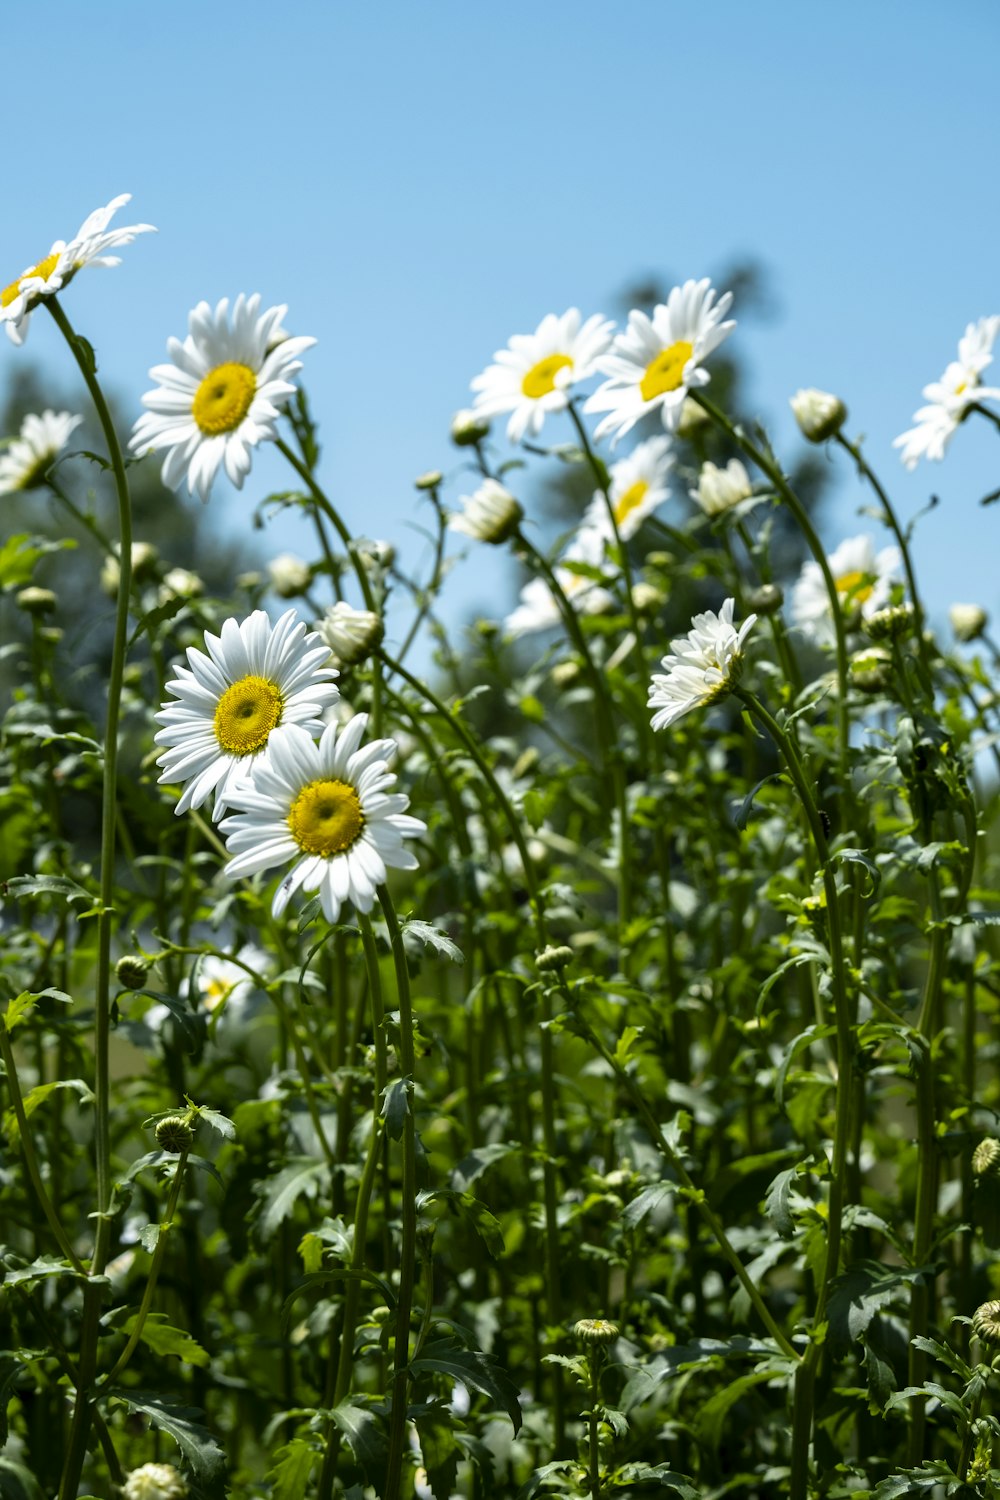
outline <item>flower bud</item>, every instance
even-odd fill
[[[631,596],[633,605],[638,615],[652,615],[659,611],[666,603],[666,596],[661,589],[644,580],[640,580],[632,587]]]
[[[496,545],[505,542],[516,532],[524,513],[518,501],[497,481],[487,478],[473,495],[460,499],[464,510],[451,516],[448,524],[450,529],[475,539]]]
[[[877,693],[885,690],[892,684],[892,657],[888,651],[878,646],[873,646],[854,654],[849,661],[849,675],[851,683],[863,692]]]
[[[914,608],[909,602],[896,605],[890,605],[874,612],[864,622],[865,630],[873,640],[897,639],[912,631],[914,616]]]
[[[431,470],[419,476],[414,482],[415,488],[421,491],[433,491],[440,487],[443,481],[443,474],[439,471],[435,470]]]
[[[745,599],[746,608],[753,613],[766,616],[776,614],[781,610],[784,600],[783,590],[778,586],[772,583],[767,583],[746,592]]]
[[[489,422],[471,409],[463,409],[456,413],[452,420],[450,432],[451,440],[457,447],[474,446],[482,441],[489,434]]]
[[[837,396],[812,388],[799,390],[790,400],[790,405],[801,432],[812,443],[822,443],[839,431],[847,417],[847,410],[844,404]]]
[[[172,1115],[160,1119],[155,1128],[155,1138],[161,1149],[169,1153],[178,1154],[189,1150],[194,1138],[194,1133],[188,1116]]]
[[[55,593],[48,589],[36,586],[29,586],[20,590],[16,596],[16,602],[19,607],[29,614],[40,615],[50,612],[56,607],[57,597]]]
[[[610,1320],[602,1319],[581,1319],[575,1323],[573,1331],[576,1338],[583,1343],[588,1344],[605,1345],[611,1343],[619,1337],[620,1331],[619,1326]]]
[[[395,562],[396,552],[392,544],[384,540],[362,538],[356,544],[356,552],[367,572],[371,574],[381,574],[389,571]]]
[[[961,642],[970,642],[981,636],[988,622],[987,612],[980,605],[956,603],[949,608],[949,621],[956,639]]]
[[[322,640],[328,645],[338,664],[343,667],[352,666],[368,658],[377,648],[383,639],[384,631],[383,622],[378,614],[364,609],[356,609],[341,600],[328,609],[315,627]]]
[[[979,1179],[1000,1177],[1000,1140],[988,1136],[978,1144],[973,1153],[971,1165],[973,1174]]]
[[[263,576],[259,570],[248,570],[237,575],[235,579],[235,584],[237,588],[244,589],[248,591],[252,591],[260,587],[263,582]]]
[[[706,462],[701,468],[697,487],[689,492],[707,516],[716,516],[724,513],[752,496],[752,487],[747,470],[739,459],[732,458],[723,470],[711,462]]]
[[[175,597],[191,598],[201,595],[204,591],[204,584],[198,575],[192,571],[181,567],[176,567],[169,570],[165,575],[159,592],[160,602],[164,603]]]
[[[120,985],[126,990],[137,990],[143,988],[148,977],[150,965],[146,959],[140,955],[129,954],[121,957],[116,964],[116,976]]]
[[[536,955],[536,966],[540,972],[560,971],[569,965],[574,959],[573,949],[564,945],[555,946],[549,945]]]
[[[567,689],[577,682],[581,674],[581,666],[578,660],[569,658],[555,664],[550,671],[550,679],[558,689]]]
[[[1000,1301],[992,1300],[978,1306],[971,1319],[973,1331],[983,1343],[995,1347],[1000,1346]]]
[[[308,589],[312,576],[312,570],[309,564],[295,554],[283,552],[268,562],[267,568],[271,586],[279,597],[288,599],[300,596]]]
[[[172,1464],[149,1463],[130,1472],[125,1481],[122,1491],[123,1500],[185,1500],[189,1493],[186,1480]]]

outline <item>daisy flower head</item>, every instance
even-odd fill
[[[900,553],[896,546],[887,546],[876,553],[872,539],[867,533],[844,540],[827,559],[841,608],[848,620],[858,616],[867,620],[888,603],[901,563]],[[819,644],[832,645],[836,638],[828,590],[819,564],[810,558],[804,565],[792,593],[792,619],[805,635]]]
[[[342,728],[333,722],[325,728],[318,743],[302,725],[291,724],[276,731],[269,741],[267,754],[254,768],[252,785],[243,784],[231,797],[236,812],[220,825],[231,857],[223,872],[231,879],[246,876],[295,861],[278,887],[271,908],[279,918],[295,891],[318,892],[326,920],[336,923],[345,902],[366,914],[373,907],[377,888],[385,882],[387,868],[416,869],[419,862],[403,841],[426,832],[426,824],[407,814],[408,796],[391,790],[397,781],[388,764],[397,747],[392,740],[380,739],[361,747],[368,716],[360,712]]]
[[[166,689],[178,701],[165,704],[155,716],[161,727],[153,739],[162,748],[160,783],[187,783],[175,809],[178,814],[200,806],[214,790],[216,796],[213,817],[217,819],[229,804],[234,789],[245,781],[278,726],[298,725],[311,734],[319,734],[323,727],[319,714],[340,697],[328,648],[290,609],[273,625],[261,609],[239,624],[233,617],[225,622],[218,636],[205,632],[207,654],[189,646],[186,666],[178,665]]]
[[[298,356],[317,342],[311,337],[283,337],[274,342],[287,307],[277,306],[260,313],[260,294],[248,298],[240,293],[230,311],[229,298],[221,299],[214,310],[203,301],[189,315],[189,332],[185,340],[168,339],[171,363],[153,367],[149,374],[159,385],[141,398],[148,410],[136,421],[129,447],[138,454],[167,450],[161,473],[167,487],[178,491],[186,481],[190,492],[205,501],[221,466],[233,484],[240,489],[251,465],[251,449],[263,441],[277,439],[276,423],[281,409],[296,390],[290,379],[303,367]]]
[[[257,988],[259,982],[245,969],[244,964],[263,976],[271,970],[271,960],[266,952],[249,944],[237,953],[238,962],[211,955],[205,956],[198,965],[193,986],[188,979],[181,980],[180,996],[197,1000],[210,1013],[241,1010]]]
[[[610,472],[609,496],[619,536],[625,541],[634,535],[648,516],[669,497],[669,475],[675,460],[671,439],[665,435],[657,435],[641,443],[627,456],[612,466]],[[596,492],[585,515],[585,525],[595,527],[611,540],[612,532],[608,510],[603,494]]]
[[[613,596],[592,578],[566,567],[565,563],[580,563],[592,568],[604,569],[605,535],[594,526],[583,526],[563,555],[562,563],[556,565],[553,571],[560,586],[573,608],[584,614],[600,614],[613,604]],[[556,599],[544,577],[534,577],[520,590],[520,605],[504,620],[504,632],[512,638],[550,628],[562,623],[562,615]]]
[[[506,434],[511,442],[517,443],[527,434],[538,436],[547,413],[561,411],[568,405],[568,388],[594,374],[598,360],[610,346],[614,325],[596,314],[582,323],[579,310],[571,307],[562,317],[548,313],[533,334],[512,336],[506,349],[495,352],[494,363],[470,383],[475,393],[475,416],[487,419],[510,412]]]
[[[626,331],[616,336],[610,352],[599,361],[599,369],[609,377],[586,402],[587,412],[607,412],[594,431],[598,440],[610,434],[614,444],[644,416],[659,408],[663,424],[670,432],[677,429],[688,390],[706,385],[710,378],[701,362],[721,344],[736,325],[733,320],[723,321],[732,301],[731,292],[718,298],[707,277],[699,281],[690,280],[671,290],[666,304],[657,305],[651,318],[639,310],[631,311]]]
[[[25,341],[31,312],[39,301],[60,291],[84,265],[114,266],[120,263],[120,257],[107,255],[106,251],[131,243],[140,233],[155,232],[154,226],[142,224],[108,230],[108,224],[116,211],[130,201],[131,194],[123,194],[90,214],[71,241],[56,240],[48,254],[0,291],[0,317],[12,342],[19,346]]]
[[[743,644],[758,616],[751,614],[737,630],[733,622],[734,598],[727,598],[718,614],[708,610],[693,617],[688,636],[671,641],[671,653],[662,659],[663,672],[652,675],[647,706],[656,710],[651,721],[654,732],[667,727],[690,710],[712,704],[727,696],[742,674]]]
[[[487,477],[472,496],[461,497],[462,510],[453,514],[448,521],[449,529],[474,539],[497,545],[506,541],[516,532],[524,513],[520,504],[498,481]]]
[[[714,517],[723,514],[751,498],[753,492],[749,474],[740,460],[733,457],[724,469],[707,460],[699,472],[698,485],[688,492],[707,516]]]
[[[937,461],[942,460],[948,444],[974,403],[984,400],[1000,400],[1000,389],[982,385],[982,373],[993,361],[993,346],[1000,328],[1000,316],[993,315],[968,324],[958,346],[958,358],[949,363],[940,379],[924,387],[923,394],[928,403],[914,413],[915,426],[894,439],[893,446],[901,449],[901,460],[908,469],[914,469],[921,458]]]
[[[129,1473],[125,1480],[122,1492],[123,1500],[183,1500],[189,1493],[187,1483],[179,1471],[172,1464],[148,1463]]]
[[[59,413],[47,410],[40,414],[29,414],[24,419],[19,434],[0,455],[0,494],[28,490],[41,484],[45,474],[65,448],[70,436],[83,421],[83,417],[65,412]]]

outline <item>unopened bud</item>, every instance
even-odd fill
[[[140,955],[129,954],[121,957],[116,964],[116,976],[120,985],[126,990],[138,990],[144,987],[148,977],[150,965],[146,959]]]
[[[962,642],[970,642],[978,638],[984,631],[988,622],[987,611],[978,605],[957,603],[949,607],[949,621],[956,639]]]
[[[29,614],[40,615],[51,612],[56,606],[57,598],[55,593],[48,589],[36,586],[29,586],[20,590],[16,596],[16,602],[19,607]]]
[[[904,603],[897,605],[890,605],[876,611],[865,619],[865,630],[873,640],[897,639],[907,634],[912,630],[914,618],[914,609],[911,603]]]
[[[666,604],[666,596],[661,589],[644,580],[640,580],[632,588],[631,597],[634,608],[639,615],[651,615],[656,613]]]
[[[573,961],[574,955],[573,951],[570,947],[563,945],[554,946],[550,945],[539,952],[536,956],[536,966],[540,972],[560,971],[569,965]]]
[[[431,470],[419,476],[414,481],[415,488],[421,491],[437,490],[443,482],[443,474],[439,471],[435,470]]]
[[[847,417],[847,410],[843,402],[835,395],[813,388],[806,388],[798,391],[790,400],[792,410],[802,434],[812,443],[822,443],[839,431]]]
[[[852,655],[849,664],[850,682],[862,692],[877,693],[885,690],[891,685],[893,676],[891,654],[882,647],[873,646]]]
[[[271,560],[267,565],[271,586],[280,598],[292,598],[300,596],[308,589],[312,576],[312,570],[309,564],[295,554],[283,552]]]
[[[461,497],[462,511],[453,514],[448,521],[449,529],[478,540],[496,545],[507,541],[517,530],[523,515],[523,510],[519,502],[496,480],[487,478],[473,496]]]
[[[188,1151],[194,1139],[194,1133],[188,1117],[179,1115],[172,1115],[160,1119],[155,1128],[155,1138],[161,1149],[169,1153],[177,1154]]]
[[[748,611],[765,616],[774,615],[781,610],[784,600],[784,594],[780,587],[772,583],[761,584],[757,589],[748,590],[745,595],[745,604]]]
[[[581,665],[576,659],[570,658],[554,664],[550,671],[550,679],[557,688],[564,689],[571,687],[579,678],[581,673]]]
[[[489,432],[489,423],[473,410],[463,409],[456,413],[452,420],[450,432],[451,440],[457,447],[474,446],[485,439]]]
[[[355,609],[342,599],[328,609],[316,626],[316,630],[336,658],[338,664],[345,667],[354,665],[368,658],[380,646],[384,633],[383,622],[377,613],[364,609]]]
[[[583,1343],[590,1344],[605,1345],[611,1343],[619,1337],[620,1331],[619,1326],[611,1320],[601,1318],[599,1319],[581,1319],[575,1323],[573,1331],[576,1338]]]

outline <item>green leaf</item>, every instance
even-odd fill
[[[381,1493],[388,1451],[385,1435],[372,1410],[349,1398],[330,1411],[330,1417],[339,1429],[347,1438],[356,1459],[363,1469],[370,1483]]]
[[[81,899],[91,904],[94,898],[92,894],[71,878],[64,876],[42,875],[23,875],[12,877],[0,885],[0,890],[4,894],[16,898],[34,895],[46,895],[59,896],[70,902]]]
[[[479,1236],[491,1257],[498,1258],[504,1253],[505,1245],[500,1223],[485,1205],[471,1193],[460,1193],[452,1189],[441,1188],[418,1194],[417,1203],[419,1209],[434,1201],[446,1203],[464,1217]]]
[[[197,1421],[202,1414],[198,1409],[169,1404],[156,1394],[133,1390],[114,1389],[106,1393],[108,1397],[123,1402],[129,1410],[147,1417],[154,1427],[170,1436],[178,1446],[196,1478],[203,1484],[222,1480],[225,1472],[225,1455],[208,1430]]]
[[[865,1350],[863,1361],[867,1375],[870,1413],[874,1416],[881,1414],[890,1398],[898,1387],[887,1341],[887,1332],[884,1320],[879,1317],[874,1317],[865,1331],[863,1341]]]
[[[431,1408],[415,1420],[421,1454],[431,1490],[436,1500],[448,1500],[455,1490],[461,1449],[447,1415],[438,1408]]]
[[[669,1182],[658,1182],[651,1185],[645,1189],[625,1207],[621,1215],[623,1222],[632,1228],[638,1226],[645,1217],[670,1199],[677,1192],[677,1184]]]
[[[310,1156],[294,1156],[289,1164],[264,1184],[260,1194],[260,1213],[257,1227],[262,1238],[268,1240],[274,1236],[283,1220],[291,1215],[299,1198],[305,1196],[314,1199],[321,1186],[327,1187],[329,1175],[327,1164],[323,1159]]]
[[[41,1256],[26,1267],[16,1267],[5,1271],[3,1286],[8,1287],[21,1284],[27,1284],[40,1280],[61,1275],[76,1277],[81,1275],[69,1262],[49,1256]],[[96,1278],[92,1277],[88,1279],[93,1282]],[[101,1281],[108,1280],[102,1277]]]
[[[76,1092],[84,1104],[93,1103],[94,1095],[83,1079],[65,1079],[37,1085],[23,1097],[23,1107],[26,1118],[30,1119],[34,1113],[55,1091],[68,1088]],[[20,1137],[20,1126],[14,1109],[11,1107],[4,1112],[3,1127],[12,1142],[17,1143]]]
[[[320,1271],[322,1267],[324,1250],[323,1242],[318,1235],[312,1232],[308,1232],[299,1243],[298,1252],[302,1260],[304,1272],[309,1276]]]
[[[298,1437],[277,1450],[274,1457],[280,1461],[267,1473],[266,1478],[272,1485],[271,1494],[274,1500],[300,1500],[304,1495],[318,1455],[308,1440]]]
[[[0,1449],[6,1445],[9,1434],[9,1427],[7,1413],[9,1404],[15,1393],[15,1384],[19,1375],[27,1366],[12,1355],[2,1355],[0,1359]]]
[[[75,547],[75,542],[67,539],[56,541],[31,536],[25,532],[10,536],[0,548],[0,588],[14,588],[30,583],[37,561],[43,556],[54,551]]]
[[[229,1118],[215,1110],[202,1106],[197,1106],[198,1116],[224,1137],[230,1140],[236,1139],[236,1128],[233,1122]]]
[[[405,1118],[409,1112],[409,1093],[413,1081],[408,1077],[395,1080],[384,1090],[382,1115],[386,1122],[386,1129],[391,1139],[399,1141],[402,1136]]]
[[[916,1280],[923,1280],[923,1270],[907,1270],[897,1266],[888,1266],[872,1261],[862,1261],[851,1267],[833,1282],[828,1304],[831,1338],[841,1343],[860,1339],[879,1309],[904,1293]]]
[[[164,1314],[150,1313],[145,1319],[140,1336],[141,1341],[158,1355],[174,1355],[184,1363],[206,1368],[210,1363],[210,1355],[189,1334],[166,1323]],[[123,1324],[120,1331],[127,1335],[132,1333],[138,1321],[137,1313]]]
[[[0,1456],[0,1495],[5,1500],[46,1500],[44,1493],[28,1469],[13,1459]]]
[[[423,1348],[420,1357],[411,1362],[410,1370],[413,1375],[424,1373],[442,1374],[486,1395],[509,1415],[516,1435],[521,1425],[521,1414],[518,1398],[518,1388],[503,1369],[482,1352],[466,1348],[449,1338],[426,1344]]]
[[[876,894],[881,880],[881,873],[873,859],[862,850],[851,848],[837,850],[832,857],[837,859],[860,864],[866,869],[871,877],[871,888],[861,893],[866,897],[871,897]]]
[[[409,918],[401,923],[403,934],[415,937],[425,946],[429,947],[458,964],[464,963],[464,957],[461,951],[448,935],[438,928],[427,922]]]
[[[126,650],[130,650],[138,638],[145,633],[153,635],[157,627],[171,620],[187,606],[189,601],[185,596],[174,594],[143,615],[132,632],[127,643]]]
[[[452,1171],[452,1182],[457,1191],[464,1192],[494,1163],[505,1158],[512,1153],[521,1150],[516,1144],[499,1142],[472,1149]]]
[[[9,1001],[3,1020],[8,1033],[12,1032],[16,1027],[27,1019],[38,1000],[44,997],[53,998],[63,1003],[71,1004],[73,999],[65,992],[52,988],[37,992],[24,991]]]
[[[741,832],[746,829],[752,807],[757,795],[764,786],[773,781],[787,780],[783,771],[771,773],[759,780],[745,797],[735,817],[735,828]]]
[[[783,1239],[791,1238],[795,1227],[790,1205],[790,1195],[793,1182],[798,1174],[796,1168],[792,1167],[778,1173],[768,1188],[765,1198],[765,1212],[774,1225],[777,1232]]]

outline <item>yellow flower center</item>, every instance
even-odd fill
[[[614,505],[615,520],[619,528],[632,512],[636,510],[642,503],[649,490],[649,484],[644,480],[639,480],[627,489],[617,500]]]
[[[356,842],[364,825],[364,818],[358,794],[354,787],[338,780],[323,779],[309,783],[298,793],[290,808],[287,821],[290,831],[301,848],[309,854],[331,856],[345,852]]]
[[[522,382],[522,393],[530,399],[539,399],[555,389],[556,376],[560,370],[572,366],[573,361],[567,354],[552,354],[540,360],[525,373]]]
[[[684,369],[693,354],[693,346],[690,342],[681,340],[660,351],[649,364],[640,383],[640,391],[644,401],[649,401],[663,394],[679,389],[683,382]]]
[[[860,605],[866,602],[872,595],[874,591],[874,583],[869,575],[860,570],[853,570],[841,575],[834,580],[839,595],[853,604]]]
[[[59,259],[58,254],[51,254],[40,261],[37,265],[3,289],[0,293],[0,307],[9,307],[19,294],[22,282],[31,277],[38,277],[47,282]]]
[[[246,364],[227,362],[216,367],[203,378],[193,400],[192,415],[200,430],[207,435],[216,435],[234,430],[246,418],[256,391],[256,375]]]
[[[203,988],[205,1006],[211,1012],[215,1011],[235,987],[235,981],[227,981],[217,978],[208,981]]]
[[[241,756],[252,754],[264,747],[272,729],[280,722],[284,704],[280,689],[272,682],[257,675],[248,675],[234,683],[223,693],[218,702],[214,717],[214,732],[221,748],[232,755]]]

